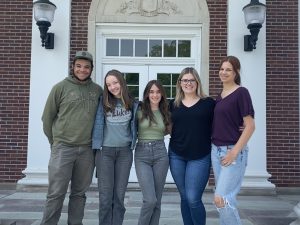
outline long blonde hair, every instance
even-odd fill
[[[174,102],[175,107],[179,107],[184,97],[185,97],[181,87],[181,81],[182,77],[186,74],[192,74],[195,80],[196,80],[197,86],[196,95],[201,98],[207,97],[206,96],[203,90],[202,85],[199,74],[198,73],[193,67],[185,67],[181,72],[177,80],[176,87],[176,94]]]

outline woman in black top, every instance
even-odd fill
[[[176,95],[175,100],[170,103],[170,107],[172,124],[172,129],[169,150],[170,170],[180,194],[181,200],[181,211],[184,225],[205,225],[206,221],[206,212],[202,200],[202,195],[208,180],[210,172],[210,167],[211,135],[214,107],[216,102],[211,98],[204,95],[198,72],[193,68],[184,68],[177,81],[176,90]]]

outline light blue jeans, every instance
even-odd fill
[[[221,208],[217,208],[220,216],[220,225],[242,225],[239,215],[237,207],[237,202],[236,197],[240,190],[242,182],[245,172],[247,164],[248,156],[248,148],[246,145],[238,155],[235,161],[230,165],[225,167],[221,165],[221,160],[233,146],[216,146],[212,143],[212,150],[211,157],[216,186],[215,192],[215,196],[219,196],[222,197],[225,203],[225,206]]]

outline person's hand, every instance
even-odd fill
[[[233,150],[229,150],[228,152],[227,150],[227,154],[221,159],[221,165],[226,167],[232,164],[235,164],[235,162],[237,155]]]

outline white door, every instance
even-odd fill
[[[142,99],[143,91],[148,81],[148,67],[146,66],[142,66],[134,65],[136,66],[118,65],[104,65],[103,68],[103,73],[104,77],[107,73],[107,72],[113,69],[114,69],[118,70],[124,74],[129,90],[133,96],[140,100]]]
[[[167,96],[170,99],[175,97],[176,82],[179,75],[182,69],[187,66],[165,65],[104,65],[102,74],[105,75],[109,70],[116,69],[123,73],[125,77],[129,90],[133,96],[140,100],[142,100],[144,88],[150,80],[156,79],[160,81],[166,90]],[[137,182],[137,180],[134,163],[133,164],[130,175],[129,182]],[[166,183],[174,183],[169,170],[168,172]],[[165,143],[168,150],[169,139],[169,135],[165,137]]]

